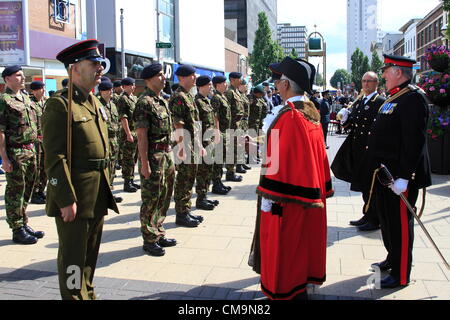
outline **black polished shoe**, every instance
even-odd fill
[[[253,169],[245,164],[243,164],[242,167],[246,170],[250,170]]]
[[[188,215],[194,220],[199,221],[197,222],[201,223],[205,220],[204,219],[202,216],[196,215],[195,215],[189,212]]]
[[[164,237],[162,238],[160,238],[158,242],[157,242],[159,246],[163,248],[168,247],[173,247],[177,245],[177,241],[174,239],[168,239]]]
[[[114,196],[115,202],[118,203],[122,203],[123,202],[123,198],[121,197]]]
[[[24,227],[12,231],[14,232],[13,233],[13,237],[12,239],[14,243],[29,245],[27,244],[33,244],[37,243],[38,239],[35,237],[27,233]]]
[[[177,214],[175,223],[178,225],[186,227],[192,228],[199,227],[197,226],[201,223],[199,221],[194,219],[187,213],[183,214]]]
[[[237,165],[236,167],[236,171],[237,173],[246,174],[247,172],[243,167],[243,165]]]
[[[39,191],[41,192],[38,192],[38,195],[45,201],[46,200],[46,196],[44,192],[43,191]]]
[[[143,250],[147,252],[150,255],[159,257],[165,255],[165,250],[157,243],[145,243],[143,246]]]
[[[129,193],[136,193],[137,191],[137,189],[133,186],[131,181],[130,180],[126,180],[124,183],[124,192]]]
[[[33,193],[32,197],[31,198],[30,203],[35,204],[41,205],[46,203],[47,202],[36,193]]]
[[[381,280],[380,285],[382,289],[391,289],[399,287],[404,287],[408,286],[409,282],[407,285],[401,285],[399,280],[398,280],[394,277],[391,275],[388,276]]]
[[[359,227],[358,226],[358,230],[362,232],[366,232],[378,230],[380,229],[380,226],[378,226],[370,222],[367,223]]]
[[[23,227],[28,234],[38,239],[42,239],[45,235],[46,234],[42,231],[35,231],[30,227],[28,225],[24,225],[24,227]]]
[[[220,183],[220,184],[222,188],[229,192],[232,190],[232,187],[228,186],[225,186],[221,180]]]
[[[387,260],[384,261],[379,263],[375,263],[370,266],[373,268],[372,271],[376,271],[374,270],[378,269],[382,272],[386,272],[390,270],[391,268],[391,266]]]
[[[362,218],[356,221],[350,221],[350,225],[358,227],[361,226],[365,225],[368,221],[367,217],[364,215]]]
[[[134,183],[133,179],[132,181],[131,179],[131,185],[135,188],[139,190],[140,188],[141,190],[141,186],[138,184]]]
[[[243,178],[242,176],[239,176],[234,173],[227,173],[226,176],[226,181],[233,182],[242,182]]]
[[[220,187],[213,187],[211,192],[214,194],[221,195],[226,195],[230,192],[229,191],[224,189]]]
[[[211,200],[207,199],[207,201],[215,206],[215,207],[219,205],[221,203],[217,200]]]
[[[215,206],[211,203],[209,202],[204,198],[202,199],[197,199],[196,204],[196,208],[202,210],[210,211],[214,210]]]

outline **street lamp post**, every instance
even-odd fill
[[[120,18],[121,28],[121,44],[122,48],[121,53],[121,58],[122,68],[121,72],[122,74],[122,78],[126,78],[127,76],[127,72],[125,62],[125,50],[124,31],[124,10],[122,7],[120,10],[121,14]]]

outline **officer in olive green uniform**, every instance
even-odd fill
[[[36,175],[36,152],[34,144],[38,138],[37,116],[29,97],[25,91],[25,78],[21,66],[12,66],[4,69],[2,76],[6,84],[6,91],[0,97],[0,155],[3,161],[2,166],[6,173],[5,205],[6,213],[6,220],[13,232],[13,242],[21,244],[33,244],[45,235],[42,231],[35,232],[28,224],[26,209],[31,196]]]
[[[107,120],[108,134],[110,153],[109,162],[110,183],[111,189],[114,189],[114,183],[117,160],[119,149],[118,135],[121,129],[118,112],[116,106],[112,100],[112,92],[113,84],[108,81],[99,83],[101,84],[98,86],[99,94],[99,100],[103,109],[107,116]],[[116,203],[121,203],[123,200],[123,198],[114,196]]]
[[[45,102],[46,100],[44,96],[45,92],[45,84],[40,81],[35,81],[30,84],[31,93],[30,98],[32,102],[32,106],[35,110],[38,119],[37,123],[38,127],[38,140],[35,144],[37,156],[37,169],[35,183],[34,188],[30,202],[34,204],[45,204],[45,196],[44,191],[47,183],[47,179],[44,168],[44,155],[42,143],[42,129],[41,120],[44,109]]]
[[[172,113],[173,122],[178,136],[176,141],[178,144],[177,148],[183,147],[183,154],[186,158],[183,162],[177,165],[177,173],[174,190],[174,195],[176,215],[176,224],[188,227],[196,227],[203,221],[203,217],[199,216],[194,216],[191,212],[191,205],[192,189],[194,185],[197,174],[199,160],[201,155],[197,154],[198,150],[204,150],[200,140],[198,136],[201,135],[201,129],[198,125],[199,119],[199,114],[193,97],[189,91],[195,86],[196,82],[195,70],[192,66],[184,65],[177,69],[176,74],[180,81],[180,86],[170,99],[169,106]],[[177,156],[181,153],[176,151]],[[183,130],[183,133],[178,133]]]
[[[246,173],[246,170],[241,166],[244,162],[243,158],[243,154],[238,154],[241,148],[238,147],[238,143],[242,143],[241,138],[242,131],[241,124],[245,114],[245,104],[239,89],[241,82],[242,74],[240,73],[234,72],[229,74],[230,82],[230,88],[225,94],[225,95],[229,102],[231,109],[231,129],[235,130],[235,134],[234,143],[234,149],[228,152],[234,152],[234,163],[225,165],[227,169],[226,180],[229,181],[241,182],[243,178],[240,176],[236,176],[236,173]]]
[[[121,81],[124,90],[117,104],[120,119],[122,126],[120,137],[120,148],[122,152],[122,159],[121,163],[122,169],[122,176],[124,180],[124,191],[131,193],[137,192],[137,190],[141,187],[133,182],[134,176],[134,172],[137,156],[137,137],[132,119],[132,115],[135,109],[137,97],[133,95],[135,88],[135,80],[131,78],[126,78]]]
[[[197,209],[206,210],[213,210],[218,203],[218,201],[211,201],[207,198],[207,194],[213,175],[214,169],[213,165],[214,145],[214,138],[213,134],[218,125],[218,121],[209,99],[208,96],[211,91],[211,78],[207,76],[200,76],[196,82],[198,93],[195,98],[195,102],[199,113],[200,120],[202,123],[202,140],[203,146],[207,152],[207,156],[212,163],[207,164],[203,158],[198,167],[196,182],[196,190],[197,196],[196,205]]]
[[[155,63],[144,68],[142,76],[146,84],[146,89],[139,98],[133,116],[138,138],[139,160],[139,168],[142,186],[141,193],[142,203],[140,212],[141,230],[144,244],[142,249],[152,256],[164,256],[166,247],[172,247],[176,245],[176,240],[165,238],[166,232],[163,226],[170,204],[173,191],[175,176],[175,167],[171,157],[171,135],[173,128],[171,116],[167,102],[161,94],[166,81],[161,64]]]
[[[222,153],[218,152],[221,150],[215,150],[213,172],[213,184],[212,193],[222,195],[228,194],[232,188],[226,186],[222,183],[223,169],[226,158],[226,154],[228,147],[229,139],[227,136],[227,131],[231,125],[231,108],[227,99],[224,94],[227,89],[227,79],[222,76],[217,76],[212,79],[212,82],[215,90],[211,101],[211,105],[219,121],[219,128],[221,135]]]
[[[119,212],[109,185],[109,172],[108,168],[109,148],[108,134],[106,121],[107,116],[100,107],[100,102],[91,92],[100,81],[103,66],[99,63],[103,60],[98,49],[99,42],[95,40],[86,40],[68,47],[57,55],[57,59],[63,63],[67,69],[73,64],[73,82],[72,118],[71,153],[69,157],[67,147],[68,89],[63,90],[59,95],[54,96],[47,101],[42,121],[43,125],[43,141],[45,153],[45,168],[49,179],[46,210],[48,216],[55,218],[59,238],[58,263],[58,271],[60,290],[63,299],[78,299],[82,300],[95,299],[93,280],[100,245],[104,219],[110,209]]]

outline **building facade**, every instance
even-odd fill
[[[380,32],[378,20],[378,0],[347,0],[347,66],[348,70],[351,70],[351,57],[358,47],[370,60],[372,55],[370,50],[373,42],[377,42]]]
[[[225,12],[225,17],[227,29],[236,33],[236,42],[242,46],[248,48],[250,54],[252,53],[255,40],[255,35],[258,28],[258,14],[261,12],[265,12],[268,18],[269,24],[272,31],[272,38],[275,42],[277,38],[277,0],[224,0]]]
[[[404,56],[415,60],[417,59],[417,24],[422,20],[420,19],[412,19],[409,21],[399,30],[404,34]]]
[[[278,32],[277,36],[278,42],[284,50],[284,52],[287,56],[291,55],[294,48],[298,56],[300,58],[305,58],[306,56],[307,29],[305,26],[292,26],[288,22],[283,24],[278,24]]]
[[[383,52],[384,54],[393,55],[394,53],[394,46],[399,40],[403,38],[403,34],[397,33],[387,33],[384,37],[382,42]]]

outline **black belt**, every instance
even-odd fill
[[[110,161],[109,159],[73,159],[72,162],[72,167],[75,168],[80,169],[91,170],[100,171],[105,169],[108,168]]]
[[[21,149],[34,150],[35,146],[34,143],[24,144],[14,144],[10,143],[12,144],[8,144],[8,147],[17,149]]]

